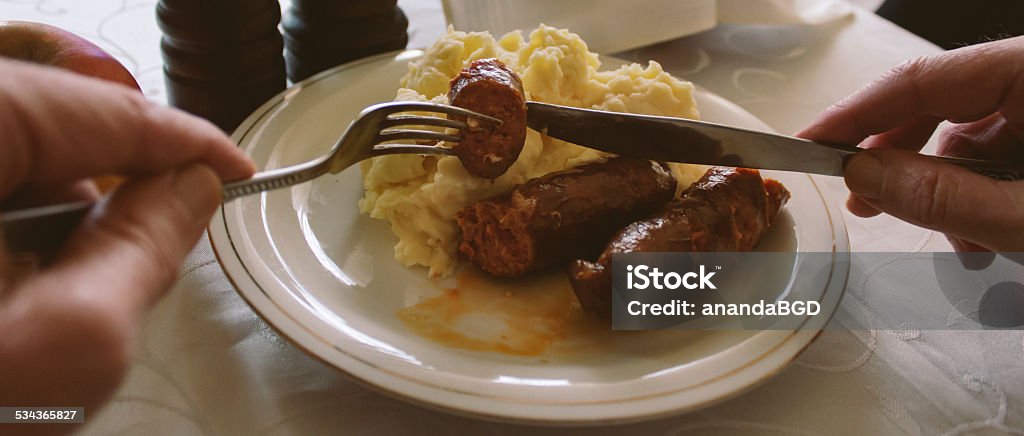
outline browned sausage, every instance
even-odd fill
[[[612,158],[604,161],[550,174],[515,187],[511,193],[476,203],[457,212],[457,221],[462,230],[461,253],[483,270],[497,276],[512,277],[581,257],[595,257],[613,234],[627,224],[650,214],[673,198],[677,183],[669,171],[657,163],[627,158]]]
[[[496,130],[471,125],[462,131],[462,139],[453,146],[453,150],[469,173],[478,177],[493,179],[505,173],[517,159],[524,145],[526,137],[526,113],[525,96],[520,78],[511,70],[496,58],[475,60],[450,82],[449,100],[450,104],[503,120],[502,126]],[[465,117],[453,117],[465,122]]]
[[[677,199],[668,204],[662,211],[647,219],[630,224],[615,235],[596,262],[577,260],[569,266],[569,277],[580,304],[588,312],[607,318],[611,314],[612,280],[611,262],[613,254],[635,252],[743,252],[752,250],[763,236],[790,195],[782,184],[774,180],[763,180],[757,170],[721,168],[711,169]]]

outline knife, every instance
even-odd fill
[[[863,150],[854,146],[817,142],[799,138],[745,129],[702,121],[678,118],[630,114],[577,108],[531,101],[527,105],[527,123],[530,128],[554,138],[590,148],[622,156],[659,161],[800,172],[833,176],[843,176],[845,163],[849,157]],[[1024,166],[995,161],[929,156],[999,180],[1024,180]]]

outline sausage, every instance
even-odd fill
[[[648,218],[628,225],[613,237],[596,262],[581,259],[570,263],[569,278],[578,300],[585,311],[607,318],[611,316],[612,280],[611,262],[613,254],[636,252],[744,252],[752,250],[764,235],[782,207],[791,195],[781,183],[774,180],[763,180],[757,170],[714,167],[708,170],[704,176],[659,212]]]
[[[474,61],[460,72],[450,83],[449,100],[450,104],[503,120],[502,126],[496,130],[472,125],[462,131],[462,139],[453,145],[452,149],[468,172],[474,176],[491,179],[502,176],[517,159],[525,143],[527,126],[525,96],[520,78],[499,60],[491,58]],[[452,116],[461,121],[466,121],[466,117]]]
[[[515,187],[510,193],[470,205],[455,214],[462,232],[461,253],[481,269],[495,276],[515,277],[559,263],[563,264],[580,257],[596,257],[608,239],[618,230],[629,223],[652,213],[672,199],[676,189],[676,180],[666,168],[650,161],[618,157],[542,176]]]

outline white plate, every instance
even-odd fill
[[[327,176],[307,184],[237,200],[223,207],[214,218],[209,233],[221,265],[243,298],[278,331],[313,356],[382,391],[429,407],[498,420],[540,423],[587,424],[630,421],[695,410],[736,395],[777,374],[811,342],[839,302],[848,271],[845,261],[828,264],[828,274],[808,290],[796,291],[792,284],[805,282],[810,273],[797,266],[756,279],[772,298],[802,292],[802,297],[820,301],[825,315],[801,331],[732,331],[627,333],[581,345],[570,352],[547,352],[538,356],[521,356],[450,348],[412,332],[397,316],[396,311],[442,292],[441,285],[427,278],[425,268],[404,268],[392,258],[395,239],[386,223],[359,214],[357,203],[362,194],[360,169],[356,166],[335,176]],[[335,68],[294,86],[260,108],[239,127],[233,137],[261,168],[271,169],[302,162],[325,153],[357,113],[369,104],[391,100],[408,61],[422,55],[418,50],[380,56]],[[761,248],[806,252],[848,253],[848,240],[841,216],[807,175],[769,172],[792,190],[793,198]],[[769,131],[769,127],[732,103],[701,89],[695,95],[705,120]],[[604,58],[606,68],[622,62]],[[552,350],[570,348],[559,342]]]

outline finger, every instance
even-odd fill
[[[873,207],[865,201],[858,198],[855,194],[851,194],[847,199],[846,205],[848,210],[856,216],[863,218],[870,218],[879,215],[881,212]]]
[[[891,130],[869,138],[860,145],[864,148],[891,148],[914,151],[919,151],[928,141],[941,121],[939,118],[926,115],[919,115],[912,118],[905,123]],[[863,218],[871,218],[882,213],[852,193],[847,199],[846,208],[856,216]]]
[[[934,133],[938,125],[942,122],[941,118],[929,115],[916,115],[908,119],[902,124],[888,131],[878,134],[867,139],[859,146],[863,148],[892,148],[915,151],[919,151],[923,148]]]
[[[75,234],[48,273],[56,277],[74,277],[90,288],[97,283],[103,283],[111,304],[141,312],[173,282],[182,260],[198,239],[220,201],[220,189],[217,176],[206,166],[193,165],[172,173],[136,182],[130,182],[118,190]]]
[[[174,281],[179,264],[200,235],[220,200],[218,177],[207,167],[194,165],[174,172],[126,183],[98,208],[77,232],[52,266],[18,285],[8,302],[0,308],[0,373],[20,374],[14,389],[0,390],[0,400],[16,400],[40,404],[70,404],[96,406],[108,397],[129,364],[134,333],[146,309]],[[75,361],[70,367],[63,357],[74,356]],[[43,386],[64,386],[62,390],[42,389]]]
[[[951,235],[972,242],[992,251],[1024,251],[1024,233],[1019,231],[1020,222],[1024,222],[1024,183],[997,181],[916,153],[900,150],[876,149],[858,153],[849,160],[846,169],[846,182],[851,191],[874,208],[914,224]]]
[[[156,174],[188,163],[201,162],[212,167],[224,181],[246,177],[253,172],[253,164],[226,136],[210,123],[179,111],[150,103],[137,93],[122,86],[54,69],[0,60],[0,105],[4,110],[0,117],[0,175],[0,198],[23,186],[60,186],[92,176],[112,173],[133,174]]]
[[[42,273],[32,278],[14,291],[19,293],[33,287],[31,293],[41,299],[87,301],[91,307],[102,307],[110,310],[113,317],[130,317],[140,315],[175,279],[180,262],[198,239],[220,201],[220,191],[217,176],[206,166],[194,165],[177,171],[127,183],[99,205],[75,233],[53,263]]]
[[[1002,114],[997,113],[976,122],[952,125],[947,128],[942,132],[938,149],[939,155],[967,158],[1000,160],[1005,161],[1019,161],[1024,159],[1024,141],[1015,134]]]
[[[2,228],[0,228],[0,302],[2,302],[8,286],[12,279],[11,263],[10,256],[7,252],[4,232]]]
[[[910,61],[894,69],[884,76],[827,110],[798,135],[809,139],[846,144],[858,144],[868,137],[896,128],[909,119],[922,114],[935,116],[958,123],[974,121],[1000,111],[1016,133],[1024,132],[1024,60],[1024,36],[964,48]]]
[[[29,277],[37,270],[41,260],[38,256],[25,253],[11,253],[7,250],[5,236],[2,228],[0,231],[0,307],[4,304],[7,297],[14,293],[10,290],[15,287],[17,283]]]
[[[995,253],[978,245],[950,235],[946,235],[947,239],[953,247],[961,263],[965,269],[972,270],[982,270],[991,265],[995,258]]]

